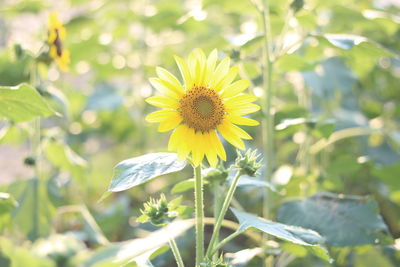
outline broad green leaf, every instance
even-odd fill
[[[18,202],[9,194],[8,193],[0,192],[0,216],[6,213],[8,213],[18,206]]]
[[[171,188],[171,193],[174,194],[185,192],[185,191],[190,190],[194,188],[195,180],[196,179],[192,178],[180,182],[174,185],[172,189]],[[203,185],[205,185],[209,183],[207,180],[203,180]]]
[[[112,244],[99,249],[82,265],[85,266],[99,266],[103,262],[110,262],[120,264],[115,266],[120,266],[128,262],[135,261],[135,258],[139,257],[144,254],[146,254],[149,260],[153,255],[158,249],[168,244],[170,238],[176,238],[192,227],[193,227],[193,220],[186,220],[184,221],[175,221],[169,224],[165,227],[150,234],[146,237]]]
[[[18,203],[10,194],[6,193],[0,192],[0,233],[2,232],[4,228],[8,226],[11,222],[11,213],[17,206],[18,208]]]
[[[244,175],[240,177],[237,186],[240,187],[246,187],[250,186],[263,188],[264,187],[268,188],[273,191],[276,192],[276,189],[273,184],[270,183],[266,181],[261,180],[256,177],[252,177],[245,175]],[[229,181],[231,182],[232,180],[230,179]]]
[[[327,250],[320,245],[325,241],[316,231],[288,225],[276,222],[268,221],[255,215],[247,213],[231,208],[232,211],[236,217],[239,221],[240,227],[236,230],[239,232],[243,232],[247,230],[258,230],[283,240],[296,244],[309,247],[308,249],[317,256],[329,262],[330,258]]]
[[[7,191],[15,197],[19,204],[12,212],[11,216],[13,223],[10,227],[11,228],[19,231],[30,239],[33,240],[41,236],[45,236],[50,234],[53,217],[55,213],[54,207],[48,197],[44,181],[43,181],[32,178],[30,179],[17,181],[13,183],[8,187]]]
[[[255,247],[257,248],[245,249],[241,250],[234,253],[226,253],[223,258],[229,259],[230,264],[234,266],[247,266],[248,262],[252,260],[255,256],[260,255],[263,253],[263,249],[259,247]]]
[[[186,161],[179,161],[176,153],[151,153],[145,155],[125,160],[117,164],[114,168],[114,174],[110,185],[108,191],[117,192],[129,189],[135,186],[139,185],[159,176],[170,173],[182,170],[186,165]]]
[[[21,84],[14,87],[0,87],[0,118],[5,118],[16,122],[20,122],[29,121],[39,116],[45,117],[56,114],[48,105],[36,89],[27,84]]]
[[[357,246],[369,244],[373,245],[384,244],[389,244],[391,241],[387,227],[379,213],[378,207],[376,202],[368,197],[349,196],[337,195],[329,193],[319,193],[315,195],[300,201],[290,201],[285,203],[279,208],[278,215],[278,220],[284,223],[311,229],[315,230],[323,236],[330,245],[337,246]]]
[[[45,142],[44,148],[44,152],[48,160],[55,166],[63,170],[70,172],[73,177],[78,178],[82,178],[83,172],[87,165],[87,162],[70,148],[70,147],[65,144],[53,141]]]
[[[8,265],[1,265],[4,266],[21,267],[25,266],[34,267],[56,267],[56,263],[47,258],[38,256],[26,245],[14,245],[12,241],[4,237],[0,237],[0,263],[3,263],[2,257],[6,257]]]
[[[326,34],[322,36],[328,41],[328,42],[334,46],[342,49],[347,50],[351,49],[355,47],[358,47],[365,50],[369,52],[370,56],[392,56],[396,55],[379,44],[372,41],[362,36],[353,35],[349,34]]]

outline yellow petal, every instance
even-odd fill
[[[179,160],[183,160],[187,158],[190,152],[190,145],[189,147],[190,141],[188,140],[189,136],[189,127],[187,127],[187,125],[182,124],[184,125],[179,126],[180,129],[177,136],[177,151]]]
[[[163,108],[177,109],[179,106],[179,102],[171,98],[163,96],[154,96],[147,98],[145,101],[151,105],[158,107]]]
[[[194,166],[196,167],[200,165],[204,157],[205,139],[204,141],[203,134],[200,132],[195,132],[194,135],[194,137],[192,141],[192,147],[193,145],[192,152],[192,158]]]
[[[210,133],[209,131],[210,141],[215,149],[219,157],[224,161],[226,161],[226,153],[224,148],[220,140],[215,131],[211,131]]]
[[[170,84],[176,93],[180,96],[182,96],[184,93],[184,89],[183,87],[179,81],[175,76],[165,69],[160,67],[157,67],[156,70],[157,75],[159,76],[161,80],[164,80]]]
[[[239,127],[229,122],[227,124],[229,128],[229,131],[241,138],[244,139],[251,140],[252,138],[248,133]]]
[[[230,62],[230,58],[228,57],[226,58],[224,58],[218,65],[213,74],[213,78],[210,83],[210,88],[215,88],[215,87],[226,75],[229,69]]]
[[[260,106],[257,105],[252,103],[246,103],[248,104],[243,104],[229,105],[225,105],[225,109],[227,113],[234,115],[244,115],[256,112],[256,111],[260,110]]]
[[[160,110],[151,113],[146,116],[145,120],[148,122],[152,123],[161,122],[167,120],[172,117],[180,116],[179,112],[178,112],[174,110]]]
[[[169,97],[176,99],[179,99],[179,96],[172,85],[165,81],[158,78],[150,78],[149,80],[152,86],[162,94]]]
[[[183,81],[184,81],[186,88],[186,89],[191,88],[192,84],[192,81],[190,71],[187,65],[184,61],[184,60],[177,56],[174,56],[175,60],[181,73]]]
[[[242,150],[246,149],[245,148],[245,146],[243,142],[239,136],[235,133],[229,123],[225,120],[222,124],[218,126],[218,130],[225,139],[230,143],[236,147]]]
[[[247,104],[253,102],[257,100],[257,97],[253,95],[247,94],[242,94],[230,98],[226,100],[224,100],[224,105],[229,106],[236,105]]]
[[[210,133],[205,133],[204,136],[208,148],[206,152],[206,156],[209,163],[211,167],[215,168],[218,162],[217,153],[216,147],[214,145],[211,140],[211,138],[212,138]]]
[[[215,68],[218,57],[218,53],[216,49],[214,49],[210,54],[208,58],[207,59],[206,66],[205,83],[207,86],[211,82]]]
[[[227,114],[226,116],[227,120],[228,120],[233,123],[239,125],[254,126],[259,125],[259,122],[255,120],[248,118],[235,115]]]
[[[240,80],[233,83],[225,88],[221,95],[222,98],[228,98],[233,97],[241,93],[249,87],[250,83],[248,80]]]
[[[196,66],[198,70],[196,70],[196,75],[198,75],[196,85],[201,86],[206,86],[205,82],[206,68],[206,57],[204,53],[201,49],[195,49],[195,53],[194,51],[197,61],[197,66]]]
[[[230,69],[224,78],[215,86],[215,90],[218,92],[223,90],[225,88],[230,85],[237,75],[238,71],[238,67],[236,66],[235,66],[231,68]]]
[[[169,131],[175,128],[182,122],[182,118],[180,114],[177,112],[175,113],[171,113],[171,114],[168,118],[168,119],[161,121],[159,126],[158,129],[159,132],[164,132]]]

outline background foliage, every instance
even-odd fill
[[[262,19],[251,1],[115,0],[80,1],[0,0],[0,86],[19,86],[18,92],[6,87],[0,88],[0,190],[0,219],[0,266],[113,266],[134,258],[137,265],[147,266],[149,257],[154,266],[171,266],[173,259],[166,247],[165,230],[178,237],[178,247],[194,248],[192,225],[182,222],[160,231],[147,224],[139,226],[136,222],[142,203],[148,196],[170,191],[176,183],[192,177],[190,169],[168,175],[121,193],[114,193],[103,202],[98,201],[110,183],[114,165],[125,159],[151,152],[165,151],[168,135],[159,133],[143,119],[152,109],[143,100],[154,92],[147,79],[155,74],[155,66],[160,65],[178,74],[172,55],[186,56],[196,46],[208,52],[217,47],[222,56],[230,56],[240,68],[240,76],[252,81],[251,91],[262,99]],[[396,1],[314,0],[294,1],[300,8],[291,14],[290,0],[270,2],[272,34],[275,51],[279,52],[274,66],[273,85],[276,94],[273,100],[275,144],[274,174],[270,179],[276,191],[271,194],[272,211],[270,219],[315,230],[325,238],[328,250],[335,266],[400,266],[400,260],[400,154],[399,101],[400,55],[400,9]],[[67,28],[66,46],[71,52],[70,73],[60,73],[56,66],[38,65],[36,74],[34,61],[47,37],[47,15],[55,9]],[[310,249],[290,243],[272,241],[268,242],[269,252],[276,257],[276,266],[325,266],[330,265]],[[240,186],[236,201],[248,212],[261,215],[262,183],[250,182],[250,186]],[[258,246],[251,238],[242,237],[224,247],[229,253]],[[262,150],[262,126],[247,129],[255,139],[246,145]],[[35,146],[34,121],[35,116],[49,116],[41,119],[42,135],[41,142]],[[40,162],[40,180],[36,179],[31,160]],[[192,191],[184,191],[183,202],[191,207]],[[247,266],[259,266],[261,257],[251,257]],[[184,260],[193,258],[194,249],[183,250]],[[245,251],[247,256],[261,254],[256,248]],[[227,145],[229,161],[234,159],[235,151]],[[41,150],[41,158],[34,158],[36,146]],[[236,221],[234,214],[230,212],[229,219]],[[206,215],[211,216],[212,210],[206,208]],[[10,106],[19,112],[7,112]],[[345,196],[319,192],[328,192],[354,196]],[[205,206],[212,207],[210,197]],[[261,111],[254,118],[261,120]],[[212,190],[206,186],[206,195]],[[240,257],[231,253],[226,256]]]

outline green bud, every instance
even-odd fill
[[[221,182],[219,183],[225,182],[228,176],[228,172],[221,163],[217,168],[210,168],[203,170],[202,174],[205,180],[212,182],[216,181],[217,182]]]
[[[31,156],[29,156],[24,159],[24,164],[28,166],[35,166],[36,162],[36,161],[35,157]]]
[[[167,200],[164,194],[161,194],[158,200],[151,198],[148,202],[144,203],[144,208],[145,209],[141,210],[142,215],[137,219],[137,222],[144,223],[149,222],[156,226],[163,226],[167,224],[180,215],[184,215],[191,211],[187,207],[180,204],[182,197],[177,198],[169,202]]]
[[[245,174],[249,176],[255,176],[258,170],[262,165],[260,160],[258,160],[260,156],[260,154],[257,155],[257,150],[253,150],[249,149],[243,156],[238,150],[238,156],[236,159],[234,167],[236,167],[243,174]]]

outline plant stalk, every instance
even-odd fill
[[[41,132],[41,127],[40,118],[36,118],[34,121],[34,126],[32,140],[32,150],[33,156],[35,160],[34,171],[34,175],[32,188],[33,192],[33,207],[32,212],[33,212],[32,216],[33,222],[32,239],[35,240],[39,237],[40,228],[39,224],[40,204],[39,206],[40,198],[39,190],[40,176],[40,158],[41,150],[40,152]]]
[[[238,171],[235,176],[232,183],[229,188],[218,217],[214,227],[214,230],[207,251],[206,256],[209,258],[212,254],[213,246],[215,243],[219,234],[219,231],[221,227],[221,224],[224,218],[228,208],[232,199],[240,177],[242,175],[241,171]]]
[[[237,231],[228,236],[216,245],[214,249],[212,250],[211,255],[213,255],[221,248],[226,244],[228,243],[236,237],[242,233],[242,232]]]
[[[196,262],[196,267],[200,265],[203,260],[204,256],[204,216],[203,193],[203,184],[201,172],[201,168],[200,166],[194,167],[195,185],[194,191],[195,197],[196,224]]]
[[[169,239],[169,244],[172,251],[178,267],[184,267],[184,264],[178,248],[176,243],[174,239],[172,238]]]

